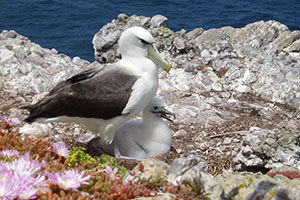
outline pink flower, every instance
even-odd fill
[[[104,172],[109,175],[111,179],[116,180],[114,179],[118,179],[120,178],[116,176],[117,172],[118,172],[118,168],[116,166],[113,171],[112,168],[110,166],[106,166],[106,168],[105,169],[100,171],[100,172]]]
[[[26,187],[24,187],[20,188],[19,192],[18,193],[18,199],[24,200],[31,199],[35,199],[36,197],[37,189],[31,185],[26,185]]]
[[[7,170],[1,170],[0,175],[0,199],[12,199],[16,197],[16,195],[15,195],[18,189],[18,187],[14,182],[12,179],[13,179],[13,173]]]
[[[41,168],[45,166],[45,164],[44,162],[40,163],[34,160],[30,159],[29,153],[25,153],[24,155],[19,158],[14,160],[10,163],[5,163],[6,168],[9,170],[11,170],[21,175],[22,176],[26,175],[30,176],[41,170]]]
[[[31,159],[29,153],[25,153],[24,155],[10,162],[2,162],[0,159],[0,199],[21,199],[19,200],[28,199],[35,199],[37,195],[37,188],[40,192],[43,188],[45,190],[49,187],[46,181],[46,177],[40,173],[41,168],[46,166],[45,162],[40,163],[36,161]],[[9,150],[5,151],[1,151],[1,154],[8,156],[17,155],[18,153],[17,151]]]
[[[8,171],[2,172],[0,173],[2,178],[0,179],[6,181],[0,181],[0,199],[32,199],[36,198],[37,189],[34,187],[34,183],[32,186],[32,181],[25,176],[21,176],[17,173],[12,172],[14,171],[10,171],[6,170]]]
[[[19,155],[19,152],[15,150],[2,150],[1,152],[0,150],[0,155],[8,157],[13,157]]]
[[[53,149],[53,151],[58,155],[62,157],[68,158],[66,157],[69,155],[69,151],[67,147],[61,144],[57,143],[53,144],[52,143]]]
[[[0,117],[0,120],[13,126],[18,126],[18,123],[11,120],[9,120],[4,117]]]
[[[59,185],[59,187],[66,189],[75,189],[79,188],[82,184],[88,184],[90,183],[86,182],[88,180],[92,177],[89,175],[85,177],[84,176],[85,171],[83,171],[80,173],[77,172],[79,171],[72,169],[68,170],[67,170],[60,173],[50,174],[52,173],[46,172],[46,174],[50,182],[50,183]]]

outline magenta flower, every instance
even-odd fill
[[[53,144],[52,143],[53,149],[53,151],[58,155],[62,157],[68,158],[66,157],[69,155],[69,151],[67,147],[64,145],[57,143]]]
[[[106,168],[105,169],[100,171],[100,172],[104,172],[109,175],[112,180],[118,179],[120,178],[116,176],[117,172],[118,172],[118,168],[116,166],[113,171],[112,168],[110,166],[106,166]]]
[[[64,189],[75,189],[79,188],[82,184],[88,184],[90,183],[86,182],[88,180],[92,177],[89,175],[85,177],[84,176],[85,171],[83,171],[80,173],[77,172],[79,171],[72,169],[68,170],[67,170],[60,173],[50,174],[52,173],[46,172],[46,174],[50,182],[50,183],[60,185],[58,186]]]
[[[15,150],[2,150],[1,152],[0,150],[0,155],[8,157],[13,157],[19,155],[19,152]]]

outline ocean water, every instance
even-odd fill
[[[174,31],[178,31],[182,29],[189,31],[199,27],[206,29],[224,27],[222,26],[242,27],[249,23],[261,20],[276,20],[288,26],[291,31],[296,30],[300,30],[300,0],[216,0],[212,1],[196,0],[131,0],[58,0],[0,0],[0,31],[5,30],[15,30],[19,33],[27,37],[32,41],[46,48],[55,48],[60,52],[72,57],[78,56],[83,59],[90,61],[94,60],[93,54],[92,39],[102,26],[117,18],[118,14],[125,13],[128,15],[141,15],[151,17],[157,14],[161,14],[167,17],[169,21],[168,27]]]

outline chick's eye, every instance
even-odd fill
[[[140,39],[141,42],[146,45],[149,44],[150,44],[150,43],[142,39]]]
[[[153,107],[155,111],[156,110],[159,108],[156,106]]]

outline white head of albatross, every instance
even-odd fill
[[[165,69],[168,73],[171,68],[170,64],[165,61],[160,55],[154,44],[154,39],[150,32],[141,27],[131,27],[123,32],[120,37],[119,42],[119,49],[122,56],[122,62],[130,62],[138,64],[142,64],[142,61],[145,65],[145,58],[148,58],[149,62],[151,59],[151,61]],[[142,66],[135,67],[137,66],[131,64],[132,69],[129,70],[141,72],[140,71],[144,70],[150,70],[146,69]],[[148,65],[144,67],[149,67]]]
[[[30,110],[30,115],[23,121],[30,122],[73,122],[82,124],[88,129],[101,137],[108,144],[112,142],[115,130],[122,124],[143,110],[150,103],[156,92],[158,85],[158,66],[164,68],[168,73],[170,66],[160,55],[154,45],[154,39],[148,31],[140,27],[132,27],[125,30],[121,35],[119,41],[119,46],[122,58],[121,60],[113,64],[106,65],[102,68],[91,68],[57,84],[44,98],[35,104],[23,108]]]
[[[166,153],[171,150],[172,142],[172,138],[167,123],[161,118],[164,118],[172,122],[169,116],[175,116],[172,112],[168,111],[161,100],[157,98],[154,98],[151,103],[147,106],[143,112],[142,120],[134,120],[124,123],[120,128],[116,130],[114,138],[113,143],[109,145],[105,144],[100,138],[95,138],[91,140],[87,146],[89,153],[95,153],[92,151],[102,152],[114,156],[121,158],[140,160],[159,155]]]

